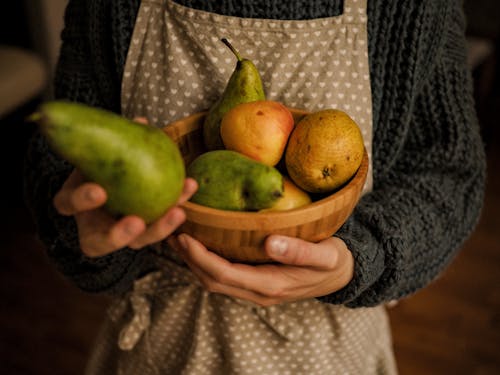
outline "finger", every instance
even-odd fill
[[[335,237],[330,238],[317,244],[309,242],[296,238],[278,235],[271,235],[266,239],[264,247],[266,252],[272,259],[281,263],[296,266],[314,267],[320,269],[330,270],[336,267],[338,259],[338,252],[341,247],[347,248],[343,241]]]
[[[177,204],[181,204],[189,200],[196,191],[198,189],[198,185],[195,179],[191,178],[186,178],[184,183],[183,190]]]
[[[100,185],[90,182],[84,183],[76,187],[73,187],[73,181],[68,180],[68,184],[61,189],[55,196],[53,202],[56,209],[60,214],[70,216],[68,215],[73,215],[79,212],[92,210],[103,205],[107,198],[106,192]]]
[[[282,298],[286,297],[291,280],[286,276],[286,266],[279,267],[274,265],[263,265],[255,266],[237,263],[232,263],[205,248],[200,242],[185,234],[179,234],[178,239],[182,248],[181,253],[184,258],[201,269],[213,279],[221,284],[246,290],[265,296],[273,298]]]
[[[162,241],[176,230],[186,219],[185,213],[181,208],[175,207],[169,210],[165,215],[153,224],[138,238],[129,246],[132,248],[137,249],[156,242]],[[183,190],[177,204],[181,204],[190,199],[196,190],[198,186],[195,180],[191,178],[187,178],[184,183]]]
[[[284,299],[269,297],[253,291],[235,287],[218,282],[212,278],[200,268],[188,260],[186,263],[193,273],[207,290],[213,293],[217,293],[251,302],[260,306],[270,306],[285,302],[286,300]]]
[[[223,294],[229,296],[249,301],[261,306],[269,306],[284,302],[282,300],[268,297],[252,291],[235,287],[221,283],[213,279],[209,274],[204,271],[194,263],[190,261],[188,257],[183,257],[181,251],[180,255],[196,277],[207,290],[213,293]],[[181,246],[175,237],[170,237],[168,243],[173,249],[179,252],[181,248]]]
[[[148,125],[148,121],[146,117],[135,117],[133,120],[133,121],[141,124]]]
[[[109,253],[122,247],[127,246],[133,249],[140,249],[146,246],[163,240],[172,233],[185,221],[186,217],[185,212],[179,207],[173,207],[162,217],[148,227],[146,227],[142,219],[129,217],[117,223],[105,223],[108,225],[103,225],[104,228],[110,228],[103,231],[92,231],[86,234],[86,239],[83,246],[86,253],[96,254]],[[197,188],[197,183],[192,179],[187,179],[184,190],[179,201],[187,200]],[[136,224],[137,219],[141,222]],[[87,222],[87,226],[92,223]]]
[[[176,230],[185,220],[186,216],[183,210],[178,207],[174,207],[167,212],[167,214],[149,226],[143,233],[130,243],[129,247],[135,249],[139,249],[147,245],[162,241]]]
[[[79,236],[81,249],[84,254],[90,257],[96,257],[106,255],[127,246],[146,230],[145,222],[140,218],[135,216],[127,216],[116,222],[104,220],[101,223],[100,230],[93,230],[93,227],[84,227],[80,232]],[[78,222],[79,216],[83,216],[87,213],[76,216]]]

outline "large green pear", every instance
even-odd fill
[[[221,40],[227,45],[237,58],[237,63],[235,68],[227,83],[224,91],[220,98],[210,108],[203,125],[203,136],[205,145],[208,150],[225,149],[220,134],[220,127],[222,118],[227,112],[238,104],[260,100],[265,100],[265,95],[260,75],[258,70],[252,61],[246,58],[242,58],[238,51],[225,39]]]
[[[187,175],[195,179],[200,187],[190,201],[198,204],[223,210],[244,211],[255,211],[270,207],[283,195],[284,183],[282,174],[275,168],[254,160],[237,152],[229,150],[215,150],[201,154],[187,167]]]
[[[185,177],[185,167],[178,147],[161,129],[134,122],[112,112],[78,103],[65,101],[51,101],[41,105],[38,112],[33,116],[39,122],[42,134],[46,137],[52,150],[80,170],[88,180],[98,183],[106,190],[108,198],[105,206],[111,213],[121,215],[138,215],[148,223],[158,218],[176,203],[182,191]]]

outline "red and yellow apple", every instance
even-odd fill
[[[268,100],[263,100],[239,104],[225,114],[221,122],[220,133],[225,148],[231,150],[239,152],[255,160],[274,167],[281,159],[289,137],[294,127],[294,120],[293,116],[288,108],[279,102]]]

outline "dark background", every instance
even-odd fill
[[[402,375],[413,374],[500,374],[500,179],[498,175],[500,164],[500,133],[499,129],[500,87],[499,61],[500,33],[500,0],[473,0],[464,2],[468,21],[468,34],[477,108],[488,158],[489,173],[485,206],[479,225],[459,255],[445,272],[431,286],[400,302],[390,309],[396,355]],[[48,261],[34,235],[33,226],[22,200],[22,166],[28,137],[34,127],[23,120],[42,101],[50,95],[48,88],[23,101],[13,110],[0,115],[0,169],[2,176],[0,254],[0,374],[80,374],[109,300],[104,297],[85,294],[75,288],[59,275]],[[17,46],[36,53],[50,66],[50,57],[39,41],[43,24],[34,37],[33,17],[35,2],[5,1],[0,6],[0,45]]]

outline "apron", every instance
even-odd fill
[[[383,306],[353,309],[322,303],[313,298],[269,307],[260,307],[249,302],[206,291],[185,265],[165,245],[157,245],[156,252],[159,269],[135,281],[133,289],[110,306],[109,315],[99,336],[87,368],[87,374],[200,374],[204,375],[249,374],[396,374],[388,317]],[[142,0],[128,53],[122,84],[122,110],[125,117],[145,116],[152,125],[160,127],[194,113],[208,109],[220,96],[236,64],[236,58],[219,39],[226,37],[243,56],[252,60],[260,72],[267,98],[281,102],[290,107],[313,111],[329,108],[341,109],[348,113],[360,126],[371,160],[372,114],[366,26],[366,0],[345,0],[343,15],[311,20],[278,20],[231,17],[184,7],[170,0]],[[365,192],[372,188],[372,175],[370,166]]]

